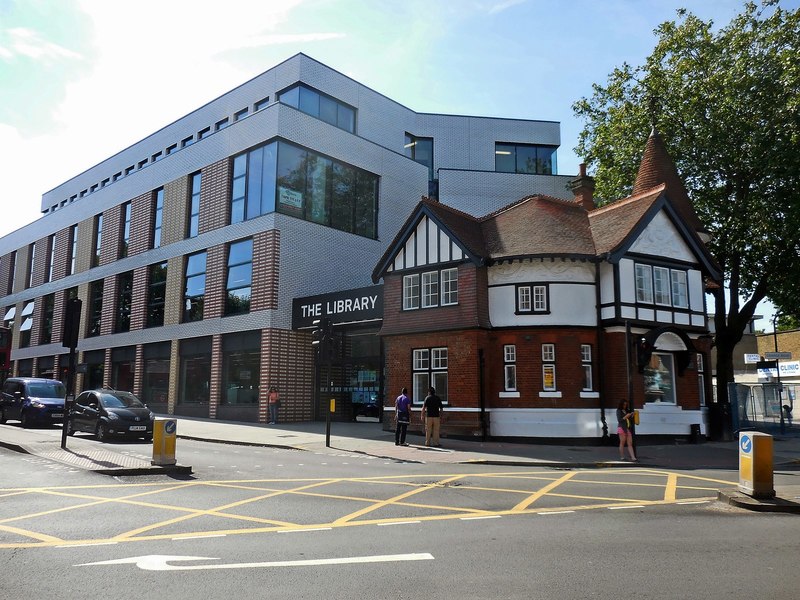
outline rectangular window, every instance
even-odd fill
[[[404,152],[406,156],[428,168],[429,181],[434,181],[433,145],[433,138],[427,137],[418,137],[406,132],[405,137]]]
[[[551,343],[547,343],[541,345],[542,358],[543,391],[556,391],[556,378],[555,361],[555,345]]]
[[[351,133],[355,133],[355,109],[348,105],[330,96],[325,95],[302,84],[297,84],[281,93],[278,98],[280,102],[294,107],[307,114]]]
[[[653,293],[652,268],[648,265],[635,264],[635,275],[636,297],[637,302],[653,304]]]
[[[238,121],[247,117],[248,113],[249,112],[247,108],[244,108],[234,113],[234,121]]]
[[[115,333],[121,333],[130,331],[130,323],[132,300],[133,276],[133,270],[117,275],[117,303],[116,318],[114,326]]]
[[[253,245],[252,238],[230,243],[227,267],[226,290],[227,295],[225,315],[248,313],[250,309],[252,274],[252,261]]]
[[[164,192],[163,188],[159,188],[155,192],[153,200],[153,216],[154,214],[152,237],[152,249],[159,248],[161,244],[162,223],[163,209]]]
[[[7,294],[12,294],[14,290],[14,283],[16,275],[17,257],[17,252],[13,250],[10,254],[10,264],[9,275],[7,283]]]
[[[266,97],[256,102],[253,107],[254,111],[255,112],[259,111],[266,107],[269,103],[269,97]]]
[[[186,138],[184,138],[181,142],[181,148],[184,148],[189,146],[193,144],[194,142],[194,136],[190,136]]]
[[[204,139],[206,137],[211,133],[211,129],[210,127],[206,127],[198,132],[197,136],[198,140]]]
[[[100,330],[102,314],[103,294],[103,280],[97,280],[89,284],[89,294],[87,328],[86,337],[92,337],[100,335]]]
[[[120,229],[118,257],[123,258],[128,257],[130,239],[131,223],[131,201],[122,204],[122,212],[120,225]]]
[[[429,387],[434,387],[438,396],[442,399],[443,403],[447,403],[448,372],[448,350],[445,346],[440,348],[418,349],[413,350],[412,366],[413,370],[413,386],[412,399],[417,403],[421,403],[427,395]]]
[[[51,235],[48,239],[47,261],[45,271],[45,283],[53,281],[53,267],[55,260],[55,235]]]
[[[203,320],[204,300],[206,281],[206,251],[202,251],[188,256],[186,261],[183,322],[188,322]]]
[[[583,374],[583,378],[582,391],[593,391],[592,366],[592,347],[588,344],[581,344],[581,359]]]
[[[704,356],[700,353],[696,353],[696,363],[698,375],[699,395],[700,406],[706,406],[706,400],[705,377]]]
[[[548,310],[547,293],[547,286],[537,285],[533,287],[533,308],[534,312],[545,312]]]
[[[33,287],[34,279],[34,274],[36,247],[36,243],[31,243],[29,246],[28,260],[27,271],[27,288]]]
[[[164,322],[165,294],[166,290],[167,270],[167,261],[159,264],[150,265],[148,276],[149,276],[147,310],[147,327],[156,327],[163,326]]]
[[[452,268],[450,269],[445,269],[441,271],[441,305],[451,305],[458,304],[458,268]]]
[[[190,238],[197,236],[199,232],[200,195],[201,189],[201,180],[202,178],[201,171],[190,175],[188,211],[187,232],[185,237]]]
[[[515,345],[504,345],[504,377],[505,383],[504,387],[505,391],[517,391],[516,370],[516,349]]]
[[[496,163],[495,172],[538,174],[552,175],[557,173],[556,160],[556,146],[504,143],[496,143],[495,155]]]
[[[418,309],[420,306],[420,288],[419,277],[418,273],[413,275],[407,275],[403,277],[403,310],[407,310]]]
[[[677,308],[688,308],[688,297],[687,274],[685,271],[677,270],[671,270],[672,296],[672,305]]]
[[[644,377],[645,399],[646,402],[664,403],[676,404],[674,377],[674,372],[673,355],[671,354],[653,352],[650,361],[644,368],[643,373]]]
[[[426,308],[438,306],[439,302],[439,272],[437,271],[422,273],[422,308]]]
[[[25,348],[30,346],[31,336],[31,331],[33,323],[33,314],[35,306],[35,301],[30,301],[25,304],[20,318],[21,322],[19,331],[20,339],[20,347]]]
[[[66,275],[68,276],[75,273],[77,250],[77,225],[72,225],[69,230],[68,251],[67,270]]]
[[[227,127],[230,123],[228,118],[227,117],[215,123],[215,131],[218,131]]]
[[[532,310],[531,287],[529,286],[521,286],[517,288],[517,294],[518,312],[529,312]]]
[[[102,213],[95,216],[94,223],[94,252],[92,256],[92,267],[96,267],[100,264],[102,239],[103,217]]]
[[[668,268],[660,267],[653,267],[653,274],[654,286],[653,284],[655,304],[670,306],[671,304],[670,281],[670,272]]]
[[[43,297],[42,312],[42,323],[39,340],[39,344],[49,344],[52,342],[53,322],[54,314],[55,298],[55,294],[50,294]]]

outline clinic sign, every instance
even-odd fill
[[[781,379],[800,377],[800,361],[790,361],[786,362],[777,362],[778,369],[773,368],[759,368],[758,371],[759,375],[763,377],[770,377],[777,378],[779,372]]]
[[[292,329],[299,329],[312,327],[315,320],[329,318],[335,324],[365,322],[382,320],[383,314],[383,286],[379,285],[302,298],[293,299],[292,316]]]

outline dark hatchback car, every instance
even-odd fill
[[[154,413],[133,394],[129,392],[105,389],[83,391],[73,402],[67,422],[67,435],[73,435],[77,432],[88,432],[94,434],[97,440],[104,441],[113,436],[122,436],[143,438],[148,441],[152,440],[153,435]]]
[[[25,428],[36,425],[50,425],[63,422],[66,390],[62,382],[54,379],[19,377],[12,377],[5,380],[0,397],[0,423],[4,423],[8,420],[19,420]]]

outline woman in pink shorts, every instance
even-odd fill
[[[616,412],[618,424],[617,432],[619,436],[619,446],[620,460],[624,460],[624,448],[627,445],[631,460],[637,462],[633,447],[633,434],[631,430],[634,416],[634,412],[628,409],[628,401],[622,400],[619,404]]]

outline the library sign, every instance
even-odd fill
[[[382,320],[383,312],[383,286],[379,285],[302,298],[293,299],[292,328],[297,329],[312,327],[315,320],[329,317],[334,324],[366,322]]]

